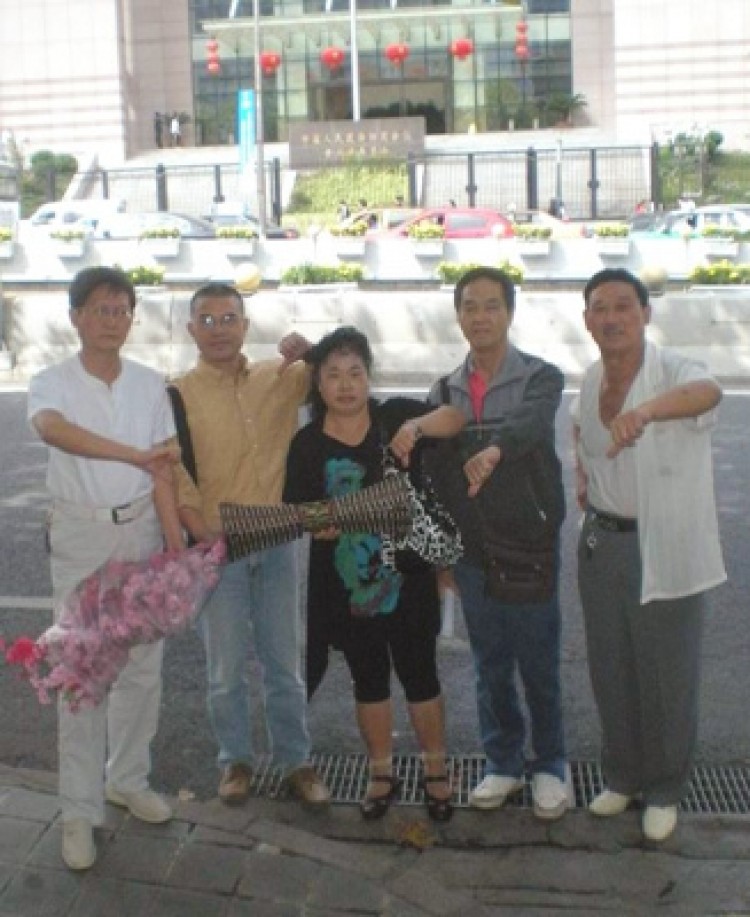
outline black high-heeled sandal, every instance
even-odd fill
[[[440,775],[423,775],[420,782],[420,785],[423,792],[427,811],[430,818],[439,822],[446,822],[450,820],[454,812],[454,808],[452,802],[452,795],[445,798],[435,796],[429,792],[428,784],[440,783],[444,782],[449,784],[449,780],[447,774]]]
[[[366,796],[359,802],[360,813],[365,820],[376,820],[382,818],[387,812],[391,804],[399,794],[401,789],[401,779],[389,774],[372,774],[369,779],[373,783],[387,783],[389,787],[388,793],[377,796]]]

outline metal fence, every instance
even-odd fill
[[[468,152],[429,152],[396,165],[405,171],[404,204],[414,207],[440,206],[452,202],[459,206],[483,206],[503,211],[540,209],[578,219],[621,219],[632,213],[639,202],[651,202],[657,209],[674,207],[682,186],[693,183],[689,179],[676,183],[674,175],[682,176],[680,161],[655,143],[651,146],[563,147]],[[154,168],[100,170],[87,174],[83,182],[90,197],[124,198],[130,210],[173,210],[201,216],[210,213],[218,201],[255,199],[255,176],[243,177],[237,164],[208,164],[204,165],[158,165]],[[703,166],[701,187],[712,200],[739,200],[738,187],[750,187],[750,167],[746,167],[747,174],[733,173],[722,188],[721,172],[709,163]],[[341,196],[353,206],[362,199],[375,206],[393,206],[393,195],[378,187],[375,177],[364,187],[352,169],[351,185],[339,185]],[[278,158],[265,163],[269,217],[278,221],[284,209],[281,191],[285,176]],[[304,194],[291,198],[299,210],[305,209]]]

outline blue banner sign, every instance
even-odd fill
[[[255,157],[256,135],[256,106],[255,91],[251,89],[238,90],[238,103],[237,107],[238,117],[239,155],[241,171],[249,168]]]

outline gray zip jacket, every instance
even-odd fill
[[[440,444],[426,457],[425,464],[436,490],[453,514],[460,528],[465,547],[464,560],[481,566],[484,558],[483,544],[486,539],[509,540],[519,544],[548,544],[557,538],[565,512],[561,465],[556,453],[554,419],[561,400],[564,378],[559,368],[535,356],[525,353],[509,344],[506,358],[498,373],[489,383],[480,420],[475,420],[469,390],[469,377],[474,367],[471,355],[454,371],[432,387],[428,401],[434,405],[448,402],[461,410],[470,420],[463,432],[452,441]],[[475,498],[467,497],[468,483],[461,469],[470,456],[492,444],[503,450],[503,458]]]

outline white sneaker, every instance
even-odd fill
[[[78,871],[89,869],[96,860],[97,852],[93,837],[93,829],[91,823],[84,819],[79,818],[63,822],[62,851],[62,858],[69,869]]]
[[[533,774],[531,786],[533,805],[533,813],[538,818],[548,820],[558,819],[564,815],[569,805],[569,798],[566,784],[555,775],[541,772]]]
[[[601,817],[608,817],[620,815],[626,810],[631,800],[631,797],[611,790],[604,790],[591,801],[588,808],[592,814]]]
[[[142,821],[155,824],[167,822],[172,818],[173,814],[171,807],[156,793],[150,789],[128,792],[116,790],[107,786],[106,793],[106,800],[115,805],[127,808],[132,815]]]
[[[518,778],[502,775],[489,774],[474,789],[469,796],[469,805],[475,808],[488,810],[502,807],[508,796],[523,789],[524,781]]]
[[[665,840],[673,833],[677,822],[677,806],[671,806],[661,807],[657,806],[647,806],[643,815],[642,826],[644,835],[648,840],[658,842]]]

